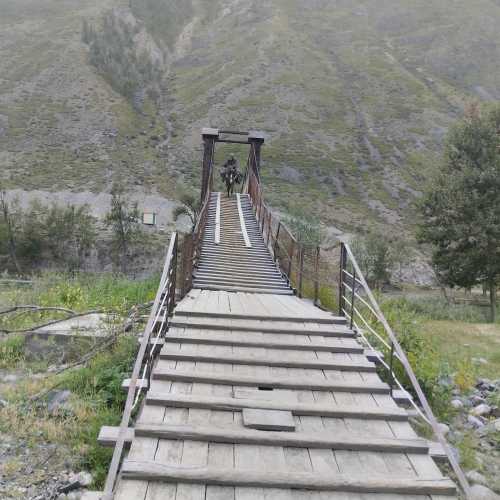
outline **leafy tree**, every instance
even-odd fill
[[[352,243],[352,249],[360,268],[368,283],[375,288],[380,288],[384,285],[390,283],[392,273],[405,262],[408,251],[407,245],[405,241],[399,238],[386,236],[382,238],[378,233],[370,232],[366,235],[355,239]]]
[[[138,210],[137,203],[129,203],[124,197],[124,190],[120,185],[114,185],[112,191],[111,208],[105,219],[105,224],[110,228],[112,233],[111,242],[111,254],[115,265],[125,271],[128,264],[131,258],[131,253],[134,245],[139,239],[142,234],[142,230],[139,221],[140,215]]]
[[[6,194],[4,191],[0,191],[0,203],[1,217],[0,236],[2,236],[1,241],[5,241],[8,253],[17,273],[21,275],[21,270],[18,259],[17,252],[17,228],[15,220],[12,214],[10,205],[6,198]],[[5,250],[0,247],[0,251]]]
[[[419,240],[433,245],[433,262],[442,280],[449,286],[469,288],[479,284],[487,283],[490,297],[491,320],[495,321],[497,286],[500,275],[500,105],[481,113],[477,106],[471,106],[463,118],[451,128],[448,135],[443,163],[421,201],[422,220],[419,229]]]
[[[64,207],[53,204],[48,211],[43,222],[46,238],[46,245],[55,261],[61,263],[70,271],[81,268],[85,257],[87,256],[95,244],[97,235],[94,217],[90,214],[88,205],[77,207],[71,205]]]
[[[180,199],[181,205],[175,208],[174,213],[174,219],[177,220],[180,216],[185,215],[190,219],[193,230],[201,210],[201,203],[199,199],[199,195],[192,191],[181,187],[181,192]]]
[[[305,247],[316,247],[320,245],[324,239],[324,234],[323,229],[317,218],[300,209],[295,209],[290,214],[285,220],[285,221],[293,235],[297,240],[299,244]]]

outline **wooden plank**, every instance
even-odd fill
[[[114,426],[102,426],[99,433],[97,440],[100,445],[107,447],[114,447],[117,440],[119,431],[119,427]],[[129,427],[126,431],[124,441],[126,445],[130,445],[134,437],[134,429]]]
[[[329,328],[319,329],[315,328],[311,328],[308,324],[293,322],[286,319],[282,322],[274,321],[261,321],[250,318],[246,320],[232,320],[228,319],[216,323],[213,319],[207,318],[186,317],[175,315],[170,322],[170,327],[201,329],[243,331],[248,332],[277,333],[283,333],[309,335],[314,335],[328,337],[354,338],[358,335],[349,329],[333,325]]]
[[[385,452],[400,451],[418,454],[418,453],[427,454],[429,450],[427,441],[419,438],[413,439],[380,438],[368,437],[360,438],[353,436],[343,436],[325,432],[320,435],[307,433],[284,433],[269,431],[261,431],[249,429],[241,429],[221,428],[203,425],[196,426],[188,425],[168,425],[138,424],[135,428],[135,436],[165,439],[181,439],[195,441],[227,443],[252,444],[262,445],[306,448],[310,447],[317,448],[329,448],[341,450],[356,450]]]
[[[196,371],[197,372],[157,368],[152,375],[153,379],[204,383],[211,384],[273,388],[303,389],[310,390],[322,390],[344,392],[374,393],[387,394],[389,391],[387,384],[380,382],[375,382],[360,384],[346,382],[339,380],[330,380],[308,377],[264,377],[256,375],[247,376],[234,373],[230,374],[224,374]]]
[[[145,388],[146,389],[147,389],[149,385],[149,381],[146,379],[137,379],[136,388],[136,390],[140,388],[141,389]],[[128,390],[130,386],[131,380],[132,379],[128,378],[122,382],[122,389],[126,391],[128,391]]]
[[[241,230],[245,244],[246,247],[249,248],[252,246],[246,229],[245,219],[244,217],[242,208],[241,203],[240,195],[238,192],[236,195],[238,212],[240,221]]]
[[[215,485],[236,485],[240,487],[309,489],[318,491],[338,491],[368,493],[413,494],[427,495],[431,494],[452,495],[456,493],[456,486],[448,479],[419,479],[376,477],[366,478],[367,477],[340,475],[336,476],[311,473],[270,471],[271,472],[255,472],[251,470],[229,470],[225,468],[205,467],[173,467],[155,462],[125,460],[122,470],[124,478],[136,478],[144,480]]]
[[[227,364],[241,364],[259,366],[279,366],[305,369],[309,368],[322,370],[325,369],[355,371],[375,371],[375,365],[368,362],[347,360],[343,361],[316,361],[287,357],[285,352],[280,355],[262,357],[258,357],[250,355],[242,355],[240,356],[228,354],[224,355],[215,355],[204,353],[193,353],[181,351],[173,351],[169,350],[170,345],[166,343],[160,354],[161,359],[168,359],[181,361],[205,362]]]
[[[290,411],[261,409],[255,408],[246,408],[242,410],[243,418],[243,423],[244,427],[252,429],[272,431],[284,431],[291,432],[295,430],[295,425],[292,413]]]
[[[290,411],[295,415],[345,418],[396,420],[406,421],[408,417],[404,409],[389,407],[378,407],[368,408],[357,405],[336,405],[332,398],[330,404],[322,404],[318,403],[304,404],[286,401],[263,399],[258,399],[259,396],[263,397],[266,391],[259,391],[260,393],[248,395],[244,398],[239,398],[236,390],[234,397],[194,396],[190,395],[157,393],[149,391],[146,400],[146,404],[173,407],[182,407],[201,408],[214,410],[237,411],[247,408],[258,408],[272,410],[283,410]],[[270,391],[271,397],[274,391]],[[249,399],[249,395],[254,397]]]
[[[244,314],[239,312],[216,312],[210,311],[202,312],[198,310],[189,310],[185,308],[179,309],[175,309],[175,316],[205,317],[208,318],[219,318],[266,321],[282,321],[306,323],[313,323],[333,325],[346,325],[345,318],[332,315],[324,316],[318,316],[310,315],[306,316],[294,315],[289,311],[281,308],[274,315],[268,314],[263,311],[252,314],[248,313]],[[242,301],[246,302],[249,296],[254,295],[242,292]],[[279,297],[288,298],[285,295]],[[271,297],[275,299],[276,295]]]
[[[217,246],[220,242],[220,225],[221,203],[221,192],[217,193],[216,206],[216,212],[215,229],[214,242]]]

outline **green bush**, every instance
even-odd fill
[[[81,457],[81,465],[89,469],[93,475],[95,488],[101,488],[104,482],[113,451],[103,447],[96,442],[100,429],[103,425],[114,426],[119,425],[126,395],[121,386],[124,378],[131,373],[137,349],[137,340],[135,336],[121,337],[113,348],[96,356],[89,365],[64,375],[61,380],[60,388],[71,390],[79,399],[92,408],[92,412],[87,412],[78,424],[73,426],[70,435],[72,445]]]
[[[24,360],[24,355],[25,337],[20,335],[14,335],[16,336],[11,336],[5,340],[0,342],[0,368],[13,367]]]
[[[434,342],[423,335],[421,319],[406,300],[397,299],[383,302],[381,306],[383,311],[410,363],[417,379],[432,408],[438,418],[447,419],[452,387],[447,381],[449,377],[449,367],[443,360]],[[396,377],[409,392],[415,396],[416,394],[402,364],[395,357],[393,367]],[[390,358],[390,351],[365,330],[370,339],[375,347],[383,352],[387,363]],[[371,326],[383,337],[387,338],[384,330],[378,322],[372,321]],[[389,374],[384,368],[380,372],[383,379],[389,382]],[[365,309],[365,319],[370,317],[369,312]]]

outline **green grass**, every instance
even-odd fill
[[[102,488],[112,451],[99,445],[96,438],[102,425],[119,425],[126,395],[121,387],[124,378],[130,374],[137,350],[137,336],[121,334],[114,345],[99,353],[87,364],[56,376],[50,375],[44,378],[30,378],[30,374],[39,370],[39,362],[31,363],[25,356],[24,336],[12,336],[0,342],[0,367],[21,370],[28,376],[25,380],[11,387],[2,387],[2,398],[10,404],[0,409],[0,431],[14,435],[34,447],[41,442],[57,444],[60,453],[66,453],[68,461],[74,469],[85,468],[93,473],[95,489]],[[153,299],[158,283],[158,277],[134,281],[118,275],[88,275],[82,274],[72,278],[63,274],[47,273],[35,279],[31,288],[12,287],[0,293],[1,307],[19,303],[31,303],[72,308],[78,311],[99,308],[115,314],[119,324],[134,305],[147,303]],[[53,387],[59,390],[69,389],[72,393],[68,406],[53,414],[48,414],[43,398],[34,404],[30,403],[31,396]],[[19,327],[48,319],[43,315],[23,315],[10,321]],[[79,347],[74,341],[73,346],[75,360],[87,352],[88,343]]]

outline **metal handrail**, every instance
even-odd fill
[[[436,419],[408,359],[395,334],[384,315],[364,277],[362,272],[350,247],[347,243],[341,242],[341,264],[340,275],[342,278],[339,287],[341,291],[339,298],[339,303],[340,311],[349,316],[351,323],[354,323],[353,312],[349,315],[343,306],[344,301],[348,301],[345,296],[344,289],[347,285],[343,278],[343,272],[350,262],[354,271],[354,276],[356,276],[360,282],[377,320],[383,327],[390,341],[391,349],[390,372],[392,381],[392,359],[394,354],[396,354],[408,377],[423,409],[423,411],[434,433],[444,450],[463,491],[468,499],[470,498],[471,492],[469,484],[457,460],[439,427]],[[354,309],[354,298],[350,306]]]
[[[125,405],[111,462],[106,479],[102,500],[112,500],[114,488],[122,456],[128,428],[135,400],[136,391],[140,392],[144,387],[137,388],[137,383],[151,337],[160,314],[163,310],[164,318],[160,327],[160,334],[164,333],[168,326],[167,316],[172,312],[175,302],[175,292],[177,249],[178,235],[174,232],[171,237],[160,282],[153,305],[140,345],[134,366]]]

